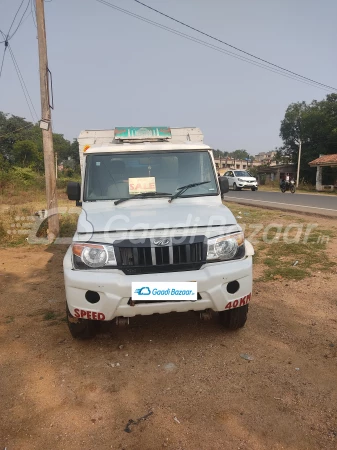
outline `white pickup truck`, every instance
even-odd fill
[[[245,238],[231,211],[222,202],[222,195],[228,191],[228,179],[217,176],[211,148],[203,143],[203,136],[199,128],[126,127],[102,131],[82,131],[79,137],[82,183],[69,183],[67,188],[68,198],[82,207],[73,241],[64,258],[64,271],[68,324],[72,337],[85,339],[95,336],[100,321],[113,321],[127,324],[130,317],[160,313],[198,311],[202,317],[208,317],[212,311],[218,312],[222,325],[230,329],[236,329],[245,325],[252,289],[252,265],[253,247]]]

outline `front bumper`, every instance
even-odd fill
[[[257,182],[238,182],[237,185],[238,187],[243,188],[251,188],[255,187],[255,189],[258,185]]]
[[[99,318],[103,320],[111,320],[116,317],[132,317],[138,315],[150,315],[156,313],[183,312],[192,310],[197,311],[204,310],[209,308],[215,311],[221,311],[236,300],[252,294],[252,255],[240,260],[206,264],[199,270],[193,271],[164,273],[140,275],[126,275],[118,270],[74,270],[72,264],[71,248],[69,248],[64,259],[64,273],[66,297],[70,313],[78,318],[80,310],[83,318]],[[198,285],[198,292],[201,298],[200,300],[175,302],[165,301],[156,303],[152,302],[132,306],[128,304],[130,298],[132,294],[131,284],[136,281],[143,282],[177,282],[196,281]],[[88,290],[98,292],[101,300],[94,304],[89,303],[84,296]],[[234,295],[227,292],[227,283],[238,280],[240,287]],[[89,317],[86,317],[85,311],[89,312]]]

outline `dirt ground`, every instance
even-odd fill
[[[336,269],[297,281],[281,280],[255,283],[246,327],[236,333],[221,329],[216,317],[207,322],[201,322],[195,313],[161,315],[134,318],[126,328],[111,327],[103,330],[93,341],[79,342],[71,338],[65,320],[65,296],[63,286],[62,261],[66,248],[59,245],[54,247],[0,248],[0,448],[9,450],[52,449],[187,449],[239,449],[243,450],[266,449],[312,450],[337,448],[337,288]],[[250,361],[243,359],[241,354],[247,354],[255,358]],[[337,247],[332,243],[329,252],[336,255]],[[258,264],[255,268],[257,276],[261,270]],[[151,412],[145,420],[136,421]],[[131,418],[133,423],[125,430]],[[324,227],[330,224],[325,218]]]

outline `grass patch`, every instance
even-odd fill
[[[319,231],[315,230],[309,235],[306,241],[302,238],[297,243],[288,243],[281,240],[282,238],[277,242],[272,243],[265,249],[263,263],[266,268],[264,276],[265,280],[276,279],[302,279],[309,276],[314,273],[319,272],[329,272],[337,264],[330,260],[326,252],[329,240],[335,236],[335,232],[331,230],[326,230],[320,229]]]
[[[6,317],[6,322],[4,323],[8,324],[14,322],[14,316],[6,316],[5,319]]]
[[[37,216],[36,213],[46,208],[46,205],[43,194],[38,201],[34,201],[32,192],[32,196],[31,201],[26,202],[24,197],[21,205],[5,203],[0,205],[0,212],[1,216],[0,225],[0,246],[5,247],[30,246],[27,240],[28,236],[33,236],[39,238],[43,238],[47,237],[48,223],[47,219],[44,220]],[[59,219],[60,221],[60,237],[72,237],[75,231],[80,208],[76,209],[74,214],[69,212],[70,209],[74,211],[74,203],[67,199],[63,190],[58,190],[58,205],[60,209]]]
[[[43,317],[43,320],[47,321],[52,320],[58,319],[57,318],[58,314],[56,314],[56,313],[52,311],[49,311],[45,313]]]
[[[286,279],[300,280],[310,276],[310,272],[307,270],[296,267],[278,267],[277,270],[273,269],[267,269],[264,274],[263,281],[270,281]]]
[[[265,281],[279,279],[294,279],[296,280],[305,278],[316,272],[329,272],[337,264],[328,258],[326,251],[329,240],[327,239],[322,240],[322,236],[331,238],[335,233],[330,230],[321,230],[318,232],[312,232],[305,243],[301,238],[298,243],[287,243],[282,241],[282,235],[279,241],[267,245],[263,243],[257,245],[258,250],[261,244],[264,252],[258,251],[259,261],[265,266],[265,270],[263,278]],[[263,255],[263,260],[261,257],[261,252]]]
[[[76,230],[78,218],[78,214],[71,214],[65,213],[67,214],[63,214],[60,218],[60,237],[72,237],[74,234]]]
[[[333,225],[329,229],[320,227],[320,219],[309,216],[300,218],[293,215],[276,210],[269,210],[230,203],[228,206],[236,218],[240,217],[237,221],[244,229],[246,238],[252,242],[255,250],[254,263],[262,267],[263,272],[258,281],[287,280],[293,279],[298,280],[308,277],[318,272],[323,272],[327,275],[337,264],[328,257],[327,250],[332,239],[337,238],[337,227]],[[315,223],[317,227],[312,227]]]
[[[64,317],[64,312],[62,311],[56,311],[58,312],[47,310],[40,310],[39,313],[39,315],[43,314],[43,320],[50,323],[47,325],[53,325],[58,323],[59,322],[65,322],[67,319],[65,315]],[[38,314],[33,314],[36,315]]]

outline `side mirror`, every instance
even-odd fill
[[[76,201],[76,205],[79,206],[80,206],[81,190],[80,184],[76,182],[68,182],[67,187],[67,195],[69,200],[73,200]]]
[[[229,192],[229,183],[227,178],[223,176],[218,178],[220,187],[221,195],[225,194],[225,193]]]

